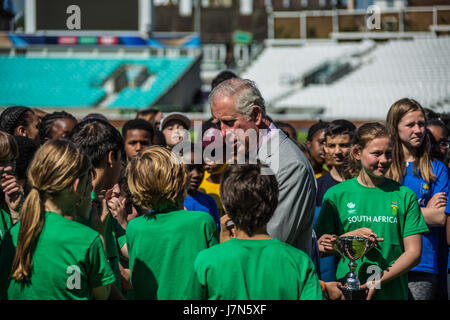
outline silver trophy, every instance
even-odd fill
[[[333,247],[343,258],[347,258],[350,260],[349,264],[350,272],[347,274],[345,283],[343,285],[342,290],[346,299],[349,300],[356,300],[365,299],[366,295],[365,290],[361,290],[360,287],[361,283],[357,277],[356,272],[357,267],[356,260],[364,257],[366,253],[376,245],[376,241],[375,237],[371,236],[367,238],[366,237],[350,236],[335,237],[336,241],[333,243]]]

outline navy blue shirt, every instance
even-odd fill
[[[317,181],[316,204],[316,207],[321,207],[324,195],[329,188],[338,184],[339,182],[332,178],[331,174],[329,172],[321,176]]]
[[[448,187],[447,196],[447,202],[445,212],[448,215],[450,215],[450,186]],[[448,247],[447,246],[447,252],[448,250],[447,256],[448,254],[447,270],[449,274],[450,272],[450,248]],[[450,167],[448,167],[448,176],[450,180]]]

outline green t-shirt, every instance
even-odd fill
[[[383,271],[395,262],[404,251],[403,238],[412,235],[427,232],[428,228],[421,213],[416,196],[412,190],[388,178],[380,187],[367,187],[360,184],[356,177],[343,182],[329,189],[325,194],[322,207],[315,228],[317,237],[327,234],[333,234],[340,235],[364,227],[372,229],[381,238],[385,240],[379,243],[380,248],[373,248],[361,259],[357,261],[358,266],[357,275],[363,285],[369,277],[374,277],[376,272],[372,267],[368,269],[370,265],[376,265]],[[375,292],[374,299],[384,299],[402,300],[408,298],[407,273],[383,284],[380,289]],[[337,267],[336,276],[341,282],[349,271],[348,259],[341,259]]]
[[[69,220],[54,212],[46,212],[44,225],[37,242],[32,258],[33,263],[30,282],[25,285],[9,276],[15,253],[19,231],[20,222],[13,226],[4,238],[0,259],[0,294],[3,299],[18,300],[64,300],[68,299],[81,300],[92,299],[92,288],[109,285],[115,281],[114,275],[107,261],[100,236],[97,232],[77,222]]]
[[[2,209],[0,209],[0,244],[6,232],[12,225],[12,220],[11,216],[6,210]]]
[[[119,251],[122,246],[126,243],[126,234],[124,229],[120,225],[115,218],[110,215],[105,234],[106,249],[106,253],[112,269],[116,277],[115,285],[120,291],[122,290],[120,269],[119,266],[120,260]]]
[[[122,290],[120,269],[119,266],[120,260],[119,251],[126,242],[126,232],[121,226],[115,218],[110,215],[107,224],[105,233],[106,255],[110,264],[111,268],[115,274],[116,280],[115,284],[119,291]],[[94,206],[91,206],[91,210],[89,220],[85,225],[89,225]],[[91,192],[91,196],[92,202],[96,197],[95,192]],[[101,206],[96,209],[101,211]]]
[[[232,239],[199,253],[194,264],[195,272],[192,287],[193,299],[228,300],[324,300],[319,280],[312,261],[304,252],[290,245],[276,239],[258,240]]]
[[[199,252],[218,243],[218,236],[215,222],[207,212],[177,210],[163,213],[149,213],[131,220],[128,225],[126,233],[131,275],[131,282],[133,286],[136,299],[182,300],[192,272],[194,260]]]

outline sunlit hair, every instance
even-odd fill
[[[349,160],[346,164],[346,168],[344,171],[344,176],[346,180],[358,176],[362,168],[360,161],[355,158],[354,154],[357,150],[362,151],[366,147],[368,143],[378,138],[387,138],[392,139],[392,133],[389,127],[377,122],[370,122],[362,125],[355,131],[352,143],[352,147],[349,156]]]
[[[4,110],[0,115],[0,130],[1,130],[15,136],[15,131],[17,127],[22,126],[26,127],[33,121],[33,117],[34,113],[30,108],[22,106],[12,106],[14,107],[9,107]]]
[[[17,159],[18,155],[19,155],[18,150],[18,146],[16,141],[13,136],[5,132],[1,131],[0,132],[0,160],[3,160],[9,158],[10,160]]]
[[[46,199],[54,199],[58,197],[60,193],[73,185],[76,179],[81,177],[90,172],[91,165],[88,157],[78,148],[73,143],[66,140],[50,140],[43,145],[36,153],[28,168],[27,175],[30,183],[33,187],[27,197],[22,207],[20,214],[20,224],[16,251],[12,267],[12,277],[19,281],[26,281],[30,280],[32,269],[32,260],[33,252],[44,224],[45,216],[44,204]]]
[[[185,166],[180,157],[166,148],[158,146],[150,146],[130,161],[127,167],[128,184],[134,203],[146,209],[152,209],[156,210],[169,204],[177,205],[184,200],[185,193],[187,192],[187,172]]]
[[[57,120],[63,119],[67,119],[71,120],[76,124],[78,123],[77,119],[71,114],[64,111],[58,111],[48,114],[46,114],[41,120],[40,127],[39,131],[40,131],[41,144],[45,143],[45,141],[46,141],[53,138],[53,131],[52,133],[53,126]]]
[[[393,162],[386,176],[400,183],[402,182],[402,180],[406,173],[406,169],[405,158],[403,152],[403,143],[399,136],[398,126],[402,118],[408,113],[420,110],[424,116],[425,121],[426,120],[424,108],[416,101],[408,98],[404,98],[397,101],[390,107],[386,121],[390,126],[393,132]],[[415,150],[415,159],[413,163],[413,171],[414,175],[419,176],[428,183],[432,183],[436,178],[432,171],[432,161],[429,153],[431,148],[431,142],[428,134],[425,134],[422,144]]]
[[[232,78],[222,82],[213,89],[209,96],[209,103],[211,104],[218,97],[225,96],[234,98],[235,107],[238,112],[247,116],[250,119],[253,111],[253,106],[257,105],[257,106],[261,107],[263,117],[266,113],[265,106],[265,102],[259,90],[254,82],[248,79]]]

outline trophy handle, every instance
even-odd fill
[[[374,234],[370,234],[367,239],[367,241],[370,243],[365,247],[367,248],[365,253],[366,253],[375,246],[376,242],[377,244],[377,239],[375,235]],[[363,261],[363,259],[365,256],[365,254],[361,257],[361,261]]]
[[[339,241],[339,237],[335,235],[332,235],[332,237],[335,241],[333,247],[336,252],[342,257],[342,262],[346,261],[345,260],[345,255],[342,251],[341,249],[341,245]]]

